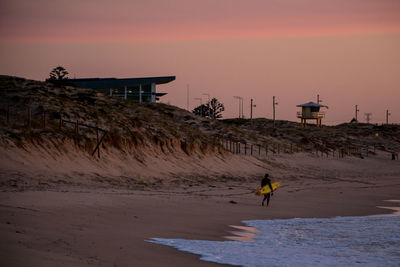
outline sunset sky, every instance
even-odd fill
[[[254,116],[272,118],[272,96],[276,96],[279,103],[277,107],[277,119],[296,121],[296,105],[316,100],[317,93],[328,107],[325,123],[334,124],[350,121],[354,114],[354,105],[359,104],[359,119],[364,122],[364,113],[371,112],[374,124],[384,122],[387,108],[391,111],[390,121],[400,123],[400,1],[396,0],[164,0],[33,0],[0,0],[0,73],[40,80],[46,79],[52,68],[62,64],[70,73],[70,77],[137,77],[174,75],[178,78],[172,83],[158,87],[158,91],[168,92],[162,102],[186,108],[186,86],[190,86],[190,109],[199,104],[194,98],[202,97],[205,103],[208,94],[219,99],[227,107],[223,117],[238,117],[238,102],[233,96],[242,96],[244,100],[244,114],[249,117],[251,97],[255,103]]]

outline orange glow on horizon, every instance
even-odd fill
[[[228,29],[217,29],[210,27],[214,30],[201,29],[196,31],[196,33],[190,33],[186,28],[175,29],[174,33],[165,33],[161,30],[160,32],[152,31],[137,31],[121,28],[117,31],[112,31],[105,37],[103,32],[92,31],[90,35],[75,33],[70,35],[62,34],[36,34],[20,36],[10,36],[0,37],[0,42],[7,43],[19,42],[36,43],[81,43],[100,42],[107,43],[130,42],[185,41],[222,40],[237,40],[258,39],[281,38],[324,37],[335,36],[358,35],[383,35],[400,33],[400,26],[395,25],[383,27],[374,25],[370,25],[360,30],[357,26],[340,28],[336,27],[331,28],[325,27],[303,28],[273,29],[259,29],[245,30],[238,32],[233,32]]]

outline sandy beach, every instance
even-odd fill
[[[399,203],[384,200],[400,200],[400,161],[390,161],[384,154],[363,159],[355,158],[336,159],[315,157],[301,154],[279,156],[266,162],[265,169],[277,180],[281,181],[282,185],[272,198],[269,207],[261,207],[261,198],[254,195],[260,179],[254,174],[246,180],[236,181],[212,179],[208,182],[196,183],[165,183],[161,186],[146,187],[142,190],[126,189],[67,186],[63,184],[50,188],[4,190],[0,194],[1,232],[0,255],[2,266],[205,266],[216,266],[217,264],[200,261],[199,256],[181,252],[172,248],[146,242],[150,238],[156,237],[213,240],[228,240],[224,237],[233,235],[239,230],[229,225],[242,226],[241,220],[305,217],[361,216],[390,213],[394,210],[378,208],[377,206],[396,207]]]
[[[176,0],[172,1],[52,1],[0,0],[0,267],[127,267],[234,266],[253,267],[276,266],[371,266],[400,267],[400,15],[400,1],[294,1],[219,1]],[[272,195],[268,206],[262,206],[263,196],[256,195],[267,172],[272,182],[279,182],[280,186]]]

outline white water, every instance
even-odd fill
[[[400,266],[400,216],[377,216],[373,217],[338,217],[325,219],[309,218],[300,218],[281,220],[263,220],[243,221],[249,226],[260,230],[254,238],[255,242],[231,241],[216,241],[196,240],[152,238],[149,242],[170,246],[182,251],[201,255],[201,260],[219,263],[242,266],[351,266],[355,265],[364,266]]]

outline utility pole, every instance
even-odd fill
[[[189,112],[189,84],[187,84],[187,109]]]
[[[358,111],[359,113],[358,105],[355,105],[355,119],[357,123],[358,121]]]
[[[372,114],[373,113],[365,113],[366,118],[366,122],[369,123],[371,118],[370,118]]]
[[[241,111],[242,115],[241,113],[241,118],[244,118],[243,109],[243,98],[241,98]]]
[[[253,113],[253,107],[256,107],[255,103],[253,106],[253,99],[251,99],[251,107],[250,118],[252,121]]]
[[[319,104],[323,101],[322,100],[321,101],[318,93],[317,96],[317,104]]]
[[[386,109],[386,124],[389,124],[389,117],[391,114],[388,109],[387,111]]]
[[[275,105],[278,105],[278,102],[275,101],[275,96],[273,96],[273,125],[275,128]]]
[[[243,116],[242,110],[243,104],[242,102],[243,98],[239,96],[238,96],[234,96],[234,98],[239,100],[239,116],[237,117],[242,118]]]

